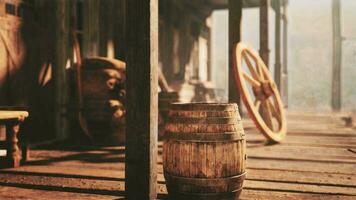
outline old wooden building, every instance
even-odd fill
[[[324,113],[288,112],[288,33],[288,0],[68,0],[0,0],[0,139],[6,141],[1,143],[0,182],[0,199],[138,199],[169,199],[166,185],[168,181],[165,163],[180,159],[189,166],[195,166],[194,160],[206,155],[206,169],[209,173],[209,163],[213,158],[214,184],[211,190],[216,192],[221,180],[229,176],[218,171],[219,164],[240,159],[239,169],[235,170],[234,165],[220,167],[227,171],[232,169],[241,173],[245,179],[240,199],[352,199],[356,197],[355,160],[356,139],[353,114],[349,112]],[[214,143],[212,153],[208,149],[209,144],[204,144],[205,151],[197,156],[194,145],[179,147],[170,146],[174,159],[167,159],[165,130],[189,130],[183,126],[194,127],[192,119],[183,120],[187,108],[179,105],[170,112],[169,103],[174,101],[184,103],[199,102],[218,107],[200,109],[200,115],[191,111],[191,115],[221,117],[241,128],[238,140],[242,148],[229,154],[229,149]],[[224,72],[212,64],[214,31],[213,13],[220,10],[228,11],[228,26],[220,32],[228,34],[227,66],[226,79],[215,75]],[[341,52],[340,28],[337,21],[340,17],[340,1],[334,0],[334,22],[332,96],[332,107],[336,112],[341,110],[340,98],[341,82],[340,75]],[[243,41],[241,34],[243,11],[249,9],[258,9],[259,23],[251,22],[251,26],[259,27],[259,56],[247,47],[237,45]],[[238,104],[240,113],[228,103],[225,111],[231,114],[222,117],[220,106],[229,102]],[[216,123],[203,117],[194,121],[198,127]],[[216,86],[216,78],[227,82],[229,87],[221,88]],[[255,62],[257,73],[245,74],[241,69],[253,71],[251,62]],[[275,95],[274,108],[263,101]],[[188,174],[197,179],[202,182],[201,177],[188,170]],[[188,141],[204,140],[199,131],[200,140],[183,136]],[[223,197],[211,197],[208,190],[204,198],[218,199]],[[242,78],[253,87],[246,90]],[[228,146],[228,141],[216,139],[222,144]],[[226,134],[230,130],[221,128],[221,133]],[[244,60],[246,65],[238,64]],[[228,99],[221,98],[226,94]],[[272,48],[274,57],[270,55]]]

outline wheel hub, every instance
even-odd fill
[[[276,86],[273,82],[269,81],[261,81],[260,83],[261,85],[257,87],[258,86],[253,86],[253,92],[256,98],[257,99],[263,101],[267,99],[271,96],[273,95],[273,90],[274,90]]]

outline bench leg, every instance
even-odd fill
[[[18,144],[19,122],[14,122],[6,124],[6,137],[7,153],[6,158],[8,167],[12,168],[17,167],[21,166],[20,165],[21,158],[20,149],[18,145]]]
[[[21,163],[24,163],[30,159],[30,149],[28,144],[26,140],[23,144],[22,146],[21,144],[21,152],[22,152],[21,154],[22,158]]]

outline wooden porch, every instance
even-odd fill
[[[323,199],[356,199],[356,132],[354,127],[345,125],[344,115],[338,114],[324,114],[288,113],[289,126],[288,137],[281,144],[271,145],[265,144],[265,138],[258,133],[251,121],[245,119],[244,124],[247,140],[248,155],[247,172],[247,180],[245,181],[241,199]],[[37,147],[33,150],[28,164],[17,169],[1,169],[0,186],[1,199],[66,199],[124,199],[125,192],[124,179],[125,174],[124,147],[71,147],[60,145],[43,145]],[[161,143],[159,143],[158,174],[158,199],[168,199],[164,180],[162,172]]]

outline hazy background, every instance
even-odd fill
[[[317,111],[326,112],[331,110],[332,35],[332,9],[332,0],[291,0],[288,9],[288,17],[289,21],[288,34],[288,39],[289,45],[288,52],[289,94],[289,110]],[[342,110],[356,112],[356,0],[341,0],[342,10],[341,9],[342,20],[342,34],[345,38],[343,42],[342,77]],[[214,80],[218,88],[227,88],[228,50],[228,10],[221,10],[213,12],[212,55],[212,63],[214,75]],[[259,49],[259,8],[243,9],[242,30],[242,41],[252,46],[255,50]],[[269,41],[271,52],[269,65],[273,74],[274,71],[274,30],[275,16],[274,11],[270,9],[270,18]]]

